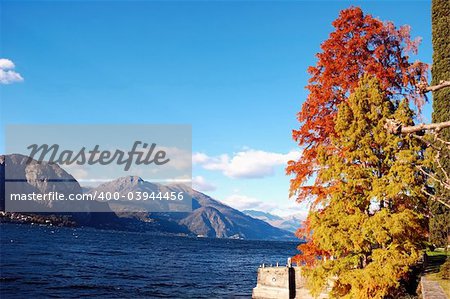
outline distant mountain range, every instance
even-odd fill
[[[95,213],[97,206],[87,207],[85,213],[63,213],[72,216],[78,225],[95,226],[109,228],[135,230],[163,233],[179,234],[195,236],[218,238],[259,239],[276,240],[294,240],[295,238],[292,232],[276,227],[261,219],[248,215],[230,207],[202,193],[182,185],[161,185],[145,181],[138,177],[134,176],[123,177],[103,184],[95,188],[82,188],[74,178],[56,164],[38,163],[25,164],[26,156],[14,154],[10,155],[0,156],[0,177],[2,190],[4,195],[5,169],[5,164],[15,169],[17,177],[27,182],[28,191],[38,191],[43,192],[56,191],[60,188],[72,188],[76,192],[92,193],[96,192],[118,192],[125,195],[127,192],[142,191],[184,191],[190,194],[192,198],[192,212],[175,212],[141,213],[119,212]],[[71,184],[57,184],[45,181],[47,175],[62,181],[68,180]],[[0,208],[4,209],[4,196],[0,201]],[[49,205],[47,212],[52,214],[52,207]],[[93,202],[93,205],[106,203]]]
[[[293,234],[287,231],[272,226],[262,220],[253,218],[214,199],[205,194],[187,187],[179,184],[165,185],[156,184],[142,180],[140,177],[133,176],[119,178],[110,182],[105,183],[93,189],[89,190],[90,193],[99,192],[117,192],[120,194],[126,194],[130,192],[178,192],[183,191],[188,193],[192,198],[192,212],[169,212],[147,213],[123,213],[119,216],[132,218],[136,217],[142,220],[170,223],[174,229],[178,224],[180,232],[188,232],[200,236],[208,237],[225,238],[264,239],[286,239],[293,238]]]
[[[300,215],[291,215],[286,217],[282,217],[265,212],[253,210],[244,210],[243,213],[254,218],[262,220],[270,224],[275,227],[288,231],[295,233],[297,229],[301,226],[303,219]]]

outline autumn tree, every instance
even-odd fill
[[[406,137],[390,134],[384,129],[386,119],[393,118],[405,125],[413,124],[414,113],[409,107],[408,100],[392,101],[377,79],[366,76],[362,77],[358,86],[347,100],[338,105],[333,135],[329,138],[329,144],[320,145],[317,150],[317,164],[320,169],[317,174],[317,180],[327,187],[327,199],[310,212],[309,218],[312,237],[317,247],[327,252],[327,259],[317,260],[314,266],[304,268],[313,292],[319,292],[330,279],[334,282],[331,292],[332,296],[338,298],[383,298],[388,295],[397,295],[400,280],[407,278],[411,266],[417,263],[426,236],[427,226],[426,210],[427,206],[427,198],[421,189],[427,178],[414,166],[422,164],[424,147],[420,141],[412,137]],[[330,156],[330,146],[335,153]]]
[[[423,96],[415,92],[415,85],[424,79],[426,71],[426,66],[419,62],[409,62],[409,53],[417,51],[418,40],[412,40],[407,26],[397,28],[390,22],[384,22],[362,12],[361,8],[353,7],[342,11],[337,19],[333,23],[334,29],[329,38],[321,46],[322,51],[317,56],[317,65],[307,69],[311,76],[307,87],[309,94],[298,115],[300,125],[299,129],[293,131],[293,138],[299,145],[303,153],[299,161],[290,161],[287,168],[287,173],[294,176],[291,180],[290,193],[300,201],[310,200],[313,207],[323,205],[328,199],[332,188],[322,182],[317,174],[319,169],[318,165],[319,149],[331,151],[328,154],[336,154],[336,149],[332,149],[331,138],[336,135],[335,126],[337,109],[340,104],[345,102],[358,85],[359,80],[366,74],[378,79],[380,87],[385,97],[393,102],[405,98],[416,105],[419,110],[423,101]],[[302,260],[309,263],[315,263],[315,255],[324,253],[322,249],[316,246],[317,241],[311,238],[310,218],[299,233],[300,237],[306,237],[309,242],[302,246]],[[312,180],[313,184],[305,184]]]
[[[450,1],[446,0],[433,0],[432,5],[432,32],[433,54],[432,79],[432,85],[437,85],[444,81],[450,81]],[[432,216],[430,219],[430,241],[439,246],[446,246],[448,237],[450,230],[450,209],[437,201],[430,200],[430,205]],[[450,121],[450,88],[443,88],[433,92],[433,110],[432,121],[435,123]],[[439,161],[443,169],[439,169],[439,165],[434,165],[436,176],[441,180],[445,181],[446,177],[445,172],[450,175],[450,150],[447,149],[440,153]],[[435,184],[436,198],[450,199],[450,191],[439,184]],[[450,141],[450,128],[445,128],[440,133],[440,137],[445,140]]]

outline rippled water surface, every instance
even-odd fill
[[[250,241],[157,236],[140,233],[106,231],[87,228],[59,228],[6,224],[0,224],[1,243],[0,298],[39,298],[43,297],[62,298],[94,297],[115,298],[134,298],[138,297],[153,298],[225,298],[250,297],[252,288],[256,285],[256,270],[261,263],[285,263],[286,258],[296,253],[296,243],[287,242]]]

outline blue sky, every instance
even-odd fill
[[[250,207],[285,214],[299,210],[288,198],[289,178],[284,175],[284,160],[298,150],[291,138],[291,130],[299,126],[295,116],[306,96],[307,67],[313,64],[321,42],[327,38],[332,29],[331,23],[342,9],[355,5],[383,20],[392,20],[397,25],[409,24],[412,28],[412,35],[424,38],[417,59],[431,64],[431,36],[430,1],[315,1],[197,1],[72,1],[2,1],[0,9],[1,34],[0,57],[14,61],[15,71],[23,77],[23,81],[1,86],[1,126],[12,123],[88,123],[138,124],[155,123],[169,123],[192,124],[195,165],[193,173],[197,186],[205,192],[238,208]],[[3,129],[0,134],[0,152],[4,152]],[[425,121],[430,120],[429,104],[425,110]]]

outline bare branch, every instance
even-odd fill
[[[388,132],[389,133],[397,135],[401,134],[402,125],[401,122],[398,121],[394,119],[386,119],[386,123],[385,123],[384,127]]]
[[[417,132],[424,130],[432,130],[439,131],[444,128],[450,127],[450,121],[446,121],[446,122],[437,123],[425,124],[421,124],[414,126],[401,127],[401,133],[403,134],[407,134]]]
[[[450,184],[447,183],[437,178],[437,177],[430,173],[424,170],[423,167],[419,166],[416,165],[416,169],[417,168],[423,173],[434,181],[441,185],[442,186],[446,189],[450,190]]]
[[[431,91],[432,92],[434,92],[447,87],[450,87],[450,81],[447,81],[441,80],[439,84],[438,85],[430,86],[429,86],[427,82],[421,82],[416,85],[417,91],[417,93],[422,94],[424,94]]]
[[[422,124],[417,125],[413,126],[407,126],[403,127],[400,122],[397,121],[393,119],[387,119],[386,122],[385,127],[388,131],[389,133],[394,134],[408,134],[422,131],[423,130],[432,130],[439,131],[442,129],[450,127],[450,121],[442,122],[440,123]]]
[[[441,143],[444,144],[440,146],[436,145],[440,143],[437,142],[434,142],[434,143],[428,140],[422,136],[416,134],[412,134],[408,135],[410,136],[417,139],[426,144],[427,147],[430,147],[439,152],[439,154],[442,154],[442,150],[444,149],[443,145],[446,145],[447,145],[450,150],[450,142],[446,142],[446,141],[438,137],[437,136],[436,132],[435,134],[436,135],[434,139],[436,141],[442,142]],[[447,152],[445,152],[443,157],[440,158],[450,158],[449,153]]]
[[[420,136],[416,134],[412,134],[409,136],[413,136],[412,137],[417,139],[426,144],[427,146],[432,148],[438,151],[439,151],[442,149],[440,148],[431,142],[427,140],[422,136]]]
[[[437,197],[434,195],[430,193],[424,188],[420,190],[425,194],[431,198],[429,199],[431,199],[438,202],[442,204],[448,208],[450,209],[450,203],[445,201],[438,197]]]
[[[434,159],[439,168],[444,175],[446,179],[447,182],[450,182],[449,174],[446,171],[443,167],[441,163],[440,158],[441,151],[437,151]]]
[[[439,137],[436,133],[435,140],[441,142],[443,144],[447,145],[449,148],[450,150],[450,142],[448,141],[446,141],[441,138],[439,138]]]

